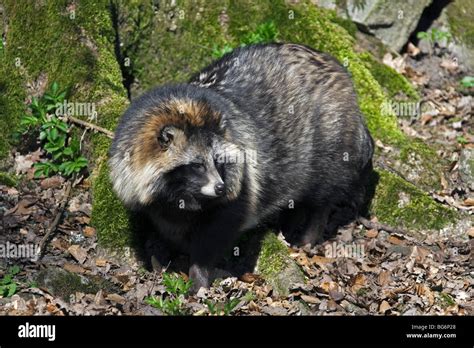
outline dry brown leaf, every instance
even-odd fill
[[[390,235],[388,239],[389,242],[395,245],[400,245],[405,244],[405,240],[396,236],[392,235]]]
[[[77,216],[73,218],[75,219],[74,220],[81,224],[85,224],[86,225],[90,223],[90,217],[86,216]]]
[[[459,68],[459,64],[458,64],[457,60],[455,60],[447,58],[443,58],[440,64],[441,67],[447,70],[451,73],[452,73],[456,72]]]
[[[123,297],[117,294],[113,293],[106,296],[106,300],[107,300],[121,304],[124,304],[126,301],[127,300]]]
[[[463,203],[465,204],[463,205],[470,206],[474,206],[474,198],[469,198],[465,199]]]
[[[301,299],[307,303],[316,304],[317,304],[321,302],[317,297],[306,295],[302,294],[304,295],[301,295]]]
[[[240,278],[240,280],[246,283],[252,283],[261,279],[261,276],[260,276],[256,274],[247,272],[248,273],[243,274]]]
[[[433,118],[433,115],[429,114],[423,114],[420,119],[421,125],[425,125],[430,122]]]
[[[66,251],[70,246],[70,245],[68,242],[61,238],[56,238],[51,241],[51,245],[55,248],[62,251]]]
[[[367,280],[366,276],[362,273],[358,273],[353,279],[353,284],[351,288],[352,292],[355,293],[366,286]]]
[[[385,270],[384,270],[379,273],[378,280],[379,285],[383,287],[387,285],[391,282],[391,271]]]
[[[379,312],[381,313],[385,313],[387,311],[391,309],[391,307],[389,303],[387,301],[383,300],[380,304],[379,308]]]
[[[54,176],[52,177],[43,179],[40,184],[41,188],[45,190],[51,188],[59,188],[63,184],[64,180],[61,176]]]
[[[78,265],[69,263],[67,263],[63,265],[63,268],[67,271],[74,273],[77,273],[82,274],[86,272],[86,269]]]
[[[383,63],[397,71],[399,73],[403,74],[405,71],[406,63],[405,58],[407,57],[403,56],[393,58],[392,54],[390,53],[386,53],[383,58]]]
[[[107,265],[108,261],[105,259],[96,259],[95,262],[96,266],[100,267],[104,267]]]
[[[31,207],[38,201],[31,199],[22,199],[16,206],[6,211],[4,215],[5,216],[13,214],[14,215],[28,215],[31,213],[32,209]]]
[[[248,309],[251,311],[257,311],[257,312],[259,311],[259,307],[254,301],[250,301],[248,305]]]
[[[78,245],[73,245],[68,248],[68,252],[80,263],[84,263],[87,258],[87,251]]]
[[[414,258],[416,263],[421,264],[422,264],[427,256],[431,254],[431,251],[425,248],[418,246],[414,246],[412,252],[410,256],[410,258]]]
[[[415,57],[420,54],[421,50],[416,46],[413,43],[409,42],[407,46],[407,52],[411,57]]]
[[[441,176],[441,185],[443,189],[443,190],[447,190],[449,188],[449,184],[445,178],[443,174]]]
[[[342,288],[340,287],[337,288],[331,289],[330,288],[329,293],[330,297],[335,301],[339,301],[343,299],[345,296],[345,295]]]
[[[95,236],[96,232],[95,228],[88,226],[86,226],[83,230],[84,235],[87,237],[91,237]]]
[[[365,236],[369,238],[376,238],[378,235],[378,231],[374,229],[371,229],[366,231]]]
[[[46,304],[46,307],[45,307],[48,312],[54,315],[62,315],[59,313],[63,313],[54,305],[55,304],[50,303]]]
[[[468,235],[469,237],[474,238],[474,227],[471,227],[468,231]]]
[[[328,264],[334,262],[334,259],[332,258],[327,258],[322,256],[316,255],[315,255],[308,261],[310,261],[312,265],[316,265],[323,269],[327,269],[326,266]]]
[[[307,254],[301,253],[296,257],[295,261],[300,265],[303,266],[309,266],[310,264],[309,260],[306,255]]]

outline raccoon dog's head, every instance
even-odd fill
[[[178,86],[170,88],[160,88],[148,93],[133,103],[122,119],[116,133],[110,153],[110,164],[111,177],[115,191],[125,204],[131,208],[157,203],[187,210],[199,210],[231,198],[236,189],[235,182],[229,182],[230,171],[238,170],[235,164],[229,164],[219,159],[228,158],[221,154],[236,151],[238,147],[229,140],[229,135],[225,128],[225,119],[226,108],[222,101],[207,91],[188,86]]]

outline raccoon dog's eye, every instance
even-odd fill
[[[205,171],[205,166],[201,163],[192,163],[191,166],[192,169],[202,173],[206,172]]]
[[[173,127],[164,127],[160,132],[158,136],[158,140],[163,146],[167,146],[173,141],[174,137],[174,131]]]

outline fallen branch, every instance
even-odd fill
[[[379,231],[379,230],[383,230],[389,233],[405,234],[409,234],[407,232],[401,229],[384,224],[372,221],[360,216],[359,216],[357,220],[358,222],[368,229],[373,229]]]
[[[113,139],[114,135],[114,133],[104,128],[89,122],[67,115],[62,116],[71,122],[87,128],[95,130],[104,134],[108,137],[112,139]]]
[[[55,213],[55,217],[51,225],[45,235],[42,239],[39,244],[38,252],[37,254],[40,259],[43,254],[44,248],[49,239],[55,231],[58,224],[63,213],[70,196],[72,185],[72,181],[66,181],[66,189],[61,202]]]

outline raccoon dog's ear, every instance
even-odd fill
[[[158,135],[158,140],[160,144],[161,145],[166,148],[167,147],[172,143],[175,136],[177,132],[177,128],[173,126],[164,126],[160,131]]]

